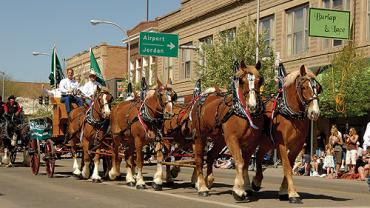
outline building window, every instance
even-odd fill
[[[275,15],[272,15],[261,19],[260,22],[260,33],[262,33],[264,37],[264,39],[265,45],[271,47],[269,48],[273,48],[274,47],[275,35],[274,16]],[[265,51],[265,56],[269,56],[268,51],[269,50]]]
[[[150,56],[149,59],[149,83],[151,86],[155,84],[157,79],[156,80],[157,76],[156,64],[155,59],[156,61],[155,57]]]
[[[226,42],[230,42],[234,40],[236,36],[236,28],[233,28],[223,31],[220,33],[222,37],[225,37]]]
[[[205,53],[204,52],[204,48],[203,48],[204,46],[213,44],[213,36],[211,36],[213,35],[209,36],[199,39],[199,56],[200,54],[199,64],[203,66],[206,66],[207,62],[206,61]]]
[[[142,62],[141,64],[141,59],[137,59],[136,61],[136,65],[135,68],[136,66],[135,75],[136,73],[135,79],[135,83],[140,83],[141,81],[141,73],[142,69],[141,71]]]
[[[182,65],[180,75],[180,79],[190,79],[191,75],[191,49],[182,49],[182,56],[181,60]],[[188,42],[190,43],[184,44],[185,45],[192,45],[192,42]]]
[[[330,9],[348,11],[350,11],[351,5],[351,0],[323,0],[323,8]],[[323,49],[324,49],[335,46],[339,46],[343,45],[344,41],[339,39],[324,39],[323,42]]]
[[[170,78],[172,81],[173,79],[173,58],[167,57],[165,58],[164,59],[164,60],[163,79],[164,77],[163,82],[165,82]]]
[[[287,55],[294,55],[303,53],[307,51],[308,47],[308,5],[304,5],[287,11]]]

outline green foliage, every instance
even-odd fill
[[[243,60],[248,65],[255,65],[256,61],[255,56],[257,44],[256,41],[256,31],[254,22],[247,22],[249,23],[242,22],[237,29],[235,38],[232,41],[227,33],[221,33],[218,37],[218,41],[216,41],[212,44],[202,44],[202,52],[199,57],[206,60],[206,64],[201,64],[197,61],[197,71],[198,75],[202,80],[202,88],[212,87],[214,86],[227,87],[230,82],[230,77],[232,77],[233,73],[232,67],[235,60],[239,61]],[[258,44],[259,48],[259,57],[265,57],[261,59],[262,67],[262,71],[260,71],[264,77],[265,80],[264,93],[275,92],[274,69],[273,71],[274,63],[274,58],[272,49],[266,44],[263,38],[263,35],[260,35]]]
[[[370,64],[368,59],[352,45],[345,46],[341,52],[335,55],[332,61],[331,67],[318,77],[321,84],[324,90],[320,97],[320,109],[323,117],[331,118],[338,117],[350,117],[366,115],[370,109],[370,98],[369,94],[370,90]],[[336,103],[336,99],[342,94],[343,102]],[[343,113],[339,111],[344,110]]]

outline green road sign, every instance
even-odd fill
[[[350,33],[350,11],[343,11],[323,9],[313,8],[309,8],[309,36],[318,37],[332,38],[341,39],[349,39]]]
[[[139,53],[142,56],[155,56],[174,57],[178,57],[178,41],[179,39],[177,34],[158,33],[150,32],[140,32]]]

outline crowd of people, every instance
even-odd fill
[[[339,131],[336,125],[332,125],[329,136],[325,140],[325,135],[321,132],[317,137],[317,146],[316,153],[312,157],[304,151],[307,149],[304,147],[296,159],[293,171],[296,175],[317,176],[326,177],[330,179],[338,178],[351,179],[355,179],[363,181],[368,180],[369,185],[370,187],[370,177],[369,173],[370,163],[370,121],[367,125],[365,133],[363,137],[363,142],[360,146],[360,139],[355,128],[351,127],[344,135]]]

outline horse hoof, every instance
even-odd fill
[[[175,181],[169,181],[171,182],[166,182],[166,186],[171,187],[175,185],[174,182]]]
[[[209,192],[208,191],[204,191],[202,192],[198,192],[198,195],[202,197],[208,197],[209,196]]]
[[[238,201],[243,201],[247,198],[246,197],[245,195],[240,196],[237,194],[235,194],[237,193],[233,191],[232,194],[235,200]]]
[[[289,200],[288,194],[282,194],[284,195],[279,195],[279,200],[281,201],[285,201]]]
[[[247,196],[253,196],[253,190],[246,190]]]
[[[102,183],[102,180],[100,179],[92,179],[92,183]]]
[[[289,203],[298,204],[303,204],[302,199],[299,197],[290,197],[289,199]]]
[[[162,185],[158,184],[157,184],[153,182],[152,184],[152,188],[156,191],[162,191]]]
[[[131,187],[135,187],[135,183],[133,182],[129,182],[128,181],[127,186]]]
[[[145,185],[136,185],[136,189],[141,190],[145,189]]]
[[[74,174],[71,175],[76,179],[81,180],[82,179],[82,175]]]
[[[257,192],[262,188],[260,186],[256,186],[253,181],[252,184],[252,189]]]

